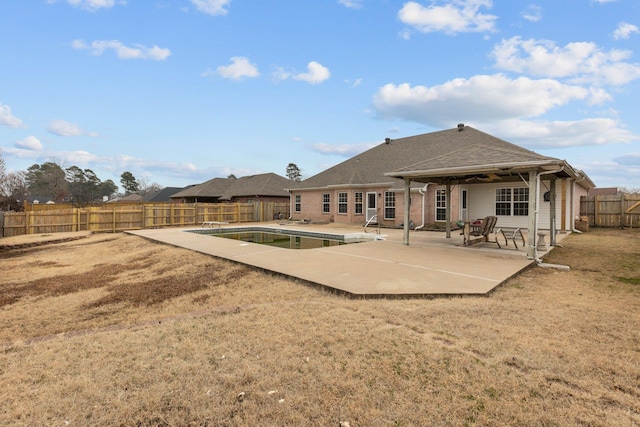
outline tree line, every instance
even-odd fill
[[[146,178],[137,178],[129,171],[122,172],[120,182],[124,193],[118,193],[119,186],[109,179],[101,181],[93,170],[72,166],[63,169],[58,163],[52,161],[33,165],[25,171],[7,172],[3,156],[0,149],[0,211],[22,211],[24,201],[29,196],[43,197],[56,203],[71,203],[79,207],[102,202],[106,199],[111,199],[116,196],[126,196],[132,194],[138,194],[143,196],[162,190],[162,186],[154,182],[150,183]],[[302,180],[302,170],[294,163],[289,163],[286,168],[286,176],[292,182],[298,182]],[[232,173],[227,178],[237,178]]]
[[[72,166],[65,168],[54,162],[47,162],[40,164],[34,164],[25,171],[7,172],[5,163],[0,150],[0,210],[9,211],[22,211],[24,200],[29,196],[44,197],[57,203],[70,203],[80,207],[110,199],[118,195],[127,195],[135,193],[144,195],[163,189],[158,183],[149,184],[146,179],[138,179],[129,171],[122,173],[120,183],[124,190],[123,194],[118,193],[119,187],[110,178],[102,182],[93,170]]]

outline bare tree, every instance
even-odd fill
[[[0,182],[3,180],[6,174],[6,167],[4,159],[2,154],[2,150],[0,147]]]
[[[21,171],[6,173],[0,180],[0,210],[12,211],[21,211],[23,208],[23,203],[27,195],[26,172]]]
[[[137,179],[138,187],[138,194],[144,196],[155,193],[163,189],[161,185],[156,182],[150,183],[148,177],[142,177]]]

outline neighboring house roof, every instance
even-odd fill
[[[131,202],[137,202],[142,200],[142,196],[138,194],[134,193],[133,193],[126,196],[119,198],[112,199],[105,203]]]
[[[143,197],[143,201],[148,202],[166,202],[171,201],[171,196],[183,190],[183,187],[166,187],[152,194],[149,194]]]
[[[230,200],[236,197],[260,196],[261,197],[273,196],[278,197],[289,197],[289,193],[285,190],[289,185],[289,180],[274,173],[267,173],[237,178],[214,178],[201,184],[194,185],[172,195],[171,198],[216,198],[220,200]]]
[[[446,176],[457,176],[455,170],[466,171],[457,175],[462,178],[481,173],[484,167],[488,171],[500,170],[501,166],[516,164],[533,168],[543,165],[555,165],[564,161],[536,153],[467,126],[462,125],[456,128],[392,140],[388,139],[383,143],[290,187],[292,190],[322,188],[341,186],[372,186],[378,184],[390,184],[390,188],[403,188],[403,177],[412,178],[411,173],[415,172],[434,171],[433,177],[442,177],[443,171],[455,171]],[[421,185],[413,182],[413,188]],[[421,177],[425,174],[415,174]]]
[[[601,195],[599,196],[610,195],[616,195],[619,193],[619,189],[616,187],[606,187],[604,188],[595,188],[589,189],[588,194],[588,196],[596,196]]]
[[[55,203],[52,197],[39,195],[35,196],[31,195],[27,196],[25,196],[25,200],[29,203],[34,204],[43,204],[47,203],[50,204]]]

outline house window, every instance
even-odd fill
[[[437,189],[436,192],[436,221],[446,221],[446,191],[443,189]]]
[[[300,213],[301,211],[301,195],[297,194],[299,195],[295,195],[295,204],[294,202],[295,207],[294,208],[296,213]]]
[[[496,197],[495,214],[501,216],[510,216],[511,214],[512,193],[510,188],[502,189],[496,189]]]
[[[346,214],[348,210],[348,197],[347,192],[342,192],[338,193],[338,213],[341,214]]]
[[[496,215],[507,216],[528,216],[529,188],[508,188],[504,189],[496,189]]]
[[[360,215],[363,214],[363,192],[356,192],[355,195],[355,204],[354,211],[356,215]]]
[[[395,193],[393,192],[385,192],[384,197],[385,204],[384,213],[384,218],[387,219],[395,219]]]
[[[514,216],[528,216],[529,189],[530,188],[513,188],[513,212]]]
[[[323,208],[322,212],[325,213],[330,213],[330,194],[328,193],[324,193],[323,196]]]

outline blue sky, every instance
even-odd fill
[[[563,159],[586,172],[598,187],[640,188],[640,7],[638,0],[542,0],[531,2],[512,0],[395,1],[386,0],[8,0],[0,5],[0,146],[8,171],[23,170],[46,161],[92,169],[101,180],[112,179],[117,185],[124,170],[159,185],[180,187],[218,177],[274,172],[284,176],[287,163],[296,163],[307,178],[385,140],[452,128],[461,122],[539,153]]]

